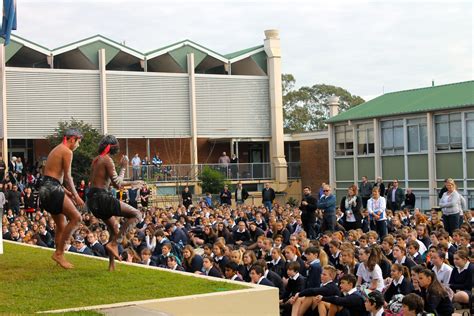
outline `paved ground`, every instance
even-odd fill
[[[113,316],[128,316],[132,315],[149,316],[173,316],[170,314],[153,310],[144,307],[136,306],[129,306],[127,307],[120,307],[100,310],[100,312],[106,314],[104,315]]]

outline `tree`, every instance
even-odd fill
[[[203,169],[199,178],[201,182],[201,187],[203,192],[208,192],[212,194],[219,193],[223,188],[226,183],[225,176],[221,171],[213,169],[207,166],[203,168]]]
[[[75,128],[80,130],[83,134],[83,138],[78,149],[74,153],[72,165],[72,176],[76,183],[83,179],[87,182],[90,175],[90,168],[93,158],[98,155],[98,144],[103,136],[94,128],[90,124],[71,118],[71,121],[60,121],[53,134],[47,137],[49,143],[52,148],[62,142],[64,131],[70,128]]]
[[[296,81],[293,75],[289,74],[282,74],[282,81],[283,100],[284,120],[284,128],[286,133],[312,131],[324,129],[325,125],[324,121],[328,118],[329,110],[327,105],[329,97],[334,95],[340,97],[340,107],[338,111],[343,112],[354,106],[358,105],[365,102],[361,97],[353,95],[345,89],[335,86],[323,84],[316,84],[310,87],[304,86],[295,91],[294,87]]]

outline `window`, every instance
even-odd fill
[[[431,209],[431,207],[429,199],[429,191],[421,190],[413,190],[413,194],[414,193],[416,198],[415,207],[418,208],[423,211],[423,210],[427,210]]]
[[[403,120],[395,120],[391,121],[385,121],[381,122],[382,136],[382,150],[383,154],[403,154],[404,152],[403,122]]]
[[[353,155],[353,132],[351,127],[347,126],[336,126],[335,129],[336,148],[335,150],[336,156],[348,156]]]
[[[365,155],[372,154],[375,152],[374,141],[374,132],[373,125],[372,123],[369,123],[365,124],[359,124],[357,127],[358,149],[358,155]]]
[[[408,152],[415,152],[426,151],[428,146],[426,118],[418,118],[416,119],[407,119],[407,124],[408,146]]]
[[[436,149],[439,150],[462,149],[462,136],[461,117],[461,113],[456,113],[452,114],[439,115],[435,116],[436,140]]]
[[[466,113],[466,123],[467,141],[467,148],[470,149],[474,149],[474,112],[469,112],[471,113]]]
[[[468,202],[468,208],[473,209],[474,207],[474,191],[473,190],[469,191],[468,192],[468,196],[464,198],[467,198]]]

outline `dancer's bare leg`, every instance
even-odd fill
[[[106,224],[109,229],[110,235],[109,241],[105,246],[109,256],[109,271],[114,271],[115,269],[115,259],[117,259],[121,262],[121,259],[118,252],[118,245],[117,240],[119,235],[119,231],[118,224],[115,218],[116,217],[111,217],[105,221]]]
[[[63,210],[62,214],[52,215],[52,216],[58,227],[60,226],[64,227],[61,233],[55,236],[56,246],[56,250],[51,258],[64,268],[69,269],[73,268],[74,266],[64,258],[65,244],[66,240],[68,240],[81,221],[81,216],[80,214],[71,200],[67,195],[64,195]],[[66,217],[70,221],[65,225]]]
[[[141,212],[129,205],[123,202],[120,202],[121,210],[121,216],[122,216],[127,219],[125,224],[121,226],[120,230],[120,234],[118,238],[123,238],[131,227],[135,225],[140,221],[142,217]]]

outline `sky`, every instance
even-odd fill
[[[18,4],[18,29],[15,34],[52,49],[96,34],[100,34],[142,52],[146,52],[185,39],[190,39],[212,50],[224,54],[263,44],[265,29],[278,29],[280,33],[282,56],[282,72],[294,75],[297,87],[323,83],[339,86],[367,100],[388,92],[430,86],[433,82],[438,85],[474,79],[473,53],[474,1],[410,1],[406,0],[388,1],[357,1],[249,0],[210,0],[202,1],[176,0],[172,1],[152,0],[20,0]]]

